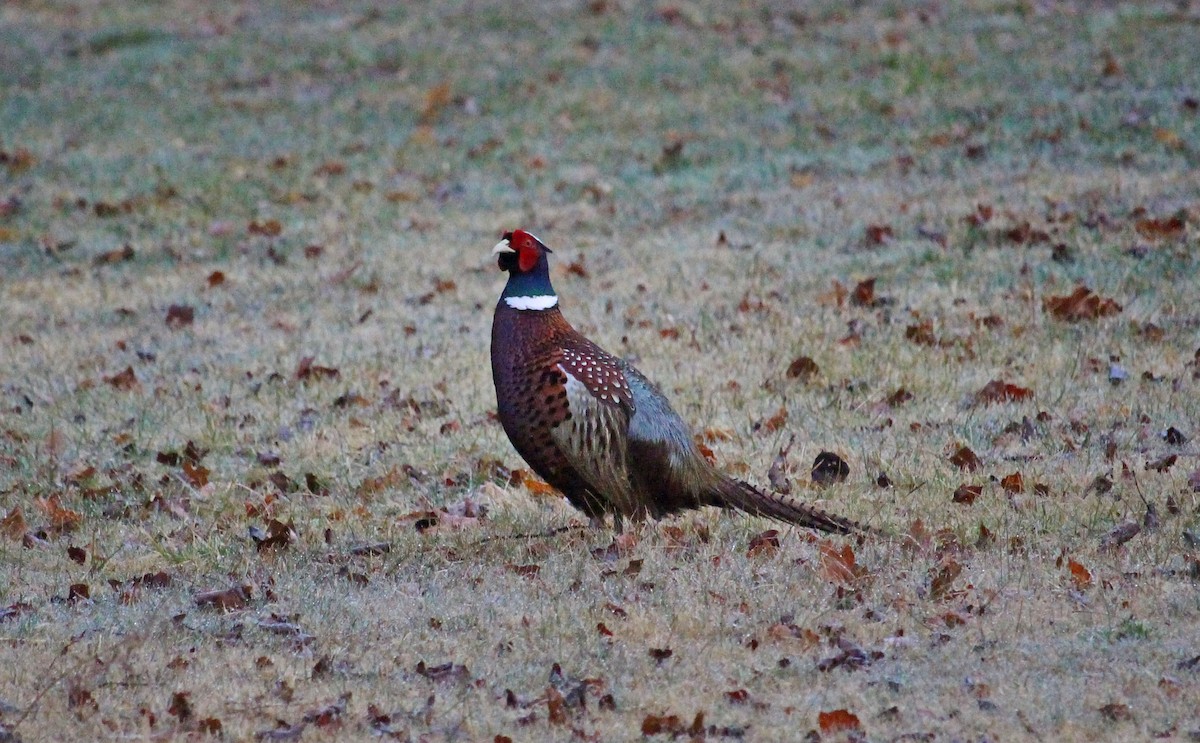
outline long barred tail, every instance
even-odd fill
[[[799,526],[837,534],[871,533],[875,530],[851,520],[825,512],[785,495],[763,492],[749,483],[731,478],[724,478],[718,491],[720,502],[712,504],[732,508],[754,515],[762,516]]]

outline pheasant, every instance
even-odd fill
[[[639,521],[706,506],[737,510],[827,532],[844,533],[869,530],[853,521],[823,512],[786,496],[769,494],[721,472],[698,451],[691,431],[658,388],[629,363],[610,354],[575,330],[562,315],[548,273],[548,247],[526,230],[507,232],[492,251],[508,279],[495,311],[491,339],[491,361],[500,421],[514,448],[538,475],[559,491],[595,525],[610,513],[619,532],[624,517]]]

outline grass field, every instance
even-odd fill
[[[1200,740],[1200,118],[1199,11],[1193,3],[843,3],[665,2],[216,3],[16,0],[0,9],[0,741],[173,739],[626,740],[1092,740]],[[784,448],[793,495],[885,531],[885,537],[827,539],[736,514],[701,512],[635,527],[615,540],[530,481],[496,421],[487,355],[492,308],[504,282],[488,252],[503,229],[530,228],[555,250],[554,280],[569,320],[659,382],[725,469],[760,485]],[[849,462],[850,478],[825,490],[810,486],[809,464],[825,449]]]

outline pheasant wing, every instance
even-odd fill
[[[629,421],[634,412],[632,395],[616,359],[593,345],[564,347],[557,369],[564,375],[569,415],[553,429],[551,436],[564,457],[597,498],[605,502],[612,512],[633,515],[641,512],[629,473],[628,437]]]

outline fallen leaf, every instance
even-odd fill
[[[673,714],[665,715],[648,715],[643,719],[641,727],[641,734],[646,737],[664,734],[674,736],[683,735],[685,731],[680,716]]]
[[[1077,322],[1083,320],[1092,320],[1120,313],[1123,309],[1121,305],[1111,298],[1103,298],[1092,292],[1090,288],[1080,285],[1072,294],[1063,296],[1046,296],[1043,301],[1043,309],[1055,318],[1069,322]]]
[[[1001,479],[1001,486],[1007,493],[1014,494],[1024,492],[1024,486],[1023,477],[1019,471],[1011,474]]]
[[[130,365],[126,369],[110,377],[105,377],[104,381],[116,389],[121,390],[131,390],[140,388],[140,383],[134,371]]]
[[[1072,582],[1078,590],[1084,590],[1088,588],[1092,585],[1092,576],[1090,571],[1082,564],[1072,559],[1068,559],[1068,567],[1071,577]]]
[[[766,433],[772,433],[777,431],[785,425],[788,418],[788,413],[786,408],[781,406],[774,415],[754,423],[753,430]]]
[[[193,324],[195,311],[193,307],[188,305],[178,305],[174,304],[169,306],[166,314],[165,321],[166,326],[174,331]]]
[[[815,361],[809,357],[805,356],[800,356],[793,360],[789,365],[786,371],[787,378],[800,380],[806,382],[819,372],[819,368]]]
[[[1112,550],[1126,543],[1139,534],[1142,528],[1138,522],[1134,521],[1126,521],[1116,526],[1105,535],[1102,539],[1099,546],[1102,551]]]
[[[530,494],[535,497],[560,497],[561,493],[556,489],[544,482],[531,476],[527,476],[523,479],[522,484]]]
[[[957,450],[949,457],[949,461],[961,470],[974,471],[980,467],[982,463],[977,455],[968,447],[964,445]]]
[[[279,220],[275,219],[269,219],[261,222],[257,221],[251,221],[248,226],[248,230],[249,234],[258,235],[268,237],[276,237],[280,235],[282,231],[282,226]]]
[[[867,244],[871,246],[883,246],[891,243],[894,239],[894,231],[892,227],[886,224],[878,225],[873,225],[866,226],[864,238]]]
[[[192,487],[199,489],[204,487],[208,484],[210,471],[206,468],[198,464],[193,464],[192,461],[185,459],[182,464],[182,470],[184,478]]]
[[[947,593],[955,580],[960,574],[962,570],[962,564],[948,557],[942,564],[930,572],[930,584],[929,597],[934,600],[942,599]]]
[[[82,520],[82,514],[67,508],[63,506],[59,495],[55,493],[45,497],[35,498],[34,502],[50,521],[51,527],[58,532],[72,531],[78,527]]]
[[[430,125],[434,123],[441,113],[452,101],[451,88],[449,82],[442,82],[433,86],[426,91],[419,116],[419,123],[423,125]]]
[[[1133,719],[1133,715],[1131,710],[1128,705],[1117,703],[1109,703],[1099,708],[1099,711],[1102,716],[1111,722],[1116,722],[1129,721]]]
[[[982,493],[983,486],[979,485],[970,485],[962,484],[953,493],[953,502],[968,505],[972,504]]]
[[[316,365],[313,363],[316,357],[309,356],[302,357],[295,372],[295,379],[303,381],[325,379],[337,379],[340,375],[340,371],[334,368]]]
[[[21,540],[27,530],[27,525],[20,506],[16,504],[0,522],[0,533],[14,540]]]
[[[748,703],[750,695],[748,691],[744,688],[726,692],[724,695],[726,700],[733,704],[740,705]]]
[[[873,277],[862,281],[857,284],[851,293],[850,297],[852,305],[862,307],[873,307],[880,301],[876,298],[875,291],[876,278]]]
[[[196,605],[202,608],[210,608],[226,612],[241,609],[246,607],[251,596],[251,587],[246,584],[225,589],[219,589],[195,594],[193,598]]]
[[[822,734],[829,735],[843,731],[861,729],[861,723],[857,716],[845,709],[838,709],[827,712],[821,711],[818,716],[818,725]]]
[[[851,588],[859,581],[868,575],[868,571],[863,567],[856,564],[856,558],[852,547],[848,544],[844,544],[839,547],[830,540],[823,540],[819,543],[820,559],[820,572],[825,579]]]
[[[1146,462],[1145,467],[1146,471],[1153,471],[1161,473],[1167,471],[1175,464],[1178,459],[1178,455],[1172,454],[1156,460]]]
[[[772,557],[777,553],[780,547],[779,531],[775,529],[770,529],[756,535],[751,539],[747,553],[747,557],[753,558],[761,556],[766,557]]]
[[[1032,398],[1033,394],[1032,390],[999,380],[992,380],[976,393],[975,398],[976,404],[987,405],[1010,402],[1021,402]]]
[[[1181,215],[1176,215],[1169,218],[1148,218],[1140,219],[1135,222],[1135,229],[1144,238],[1157,241],[1182,238],[1186,233],[1186,223]],[[1177,138],[1178,134],[1170,133]]]

